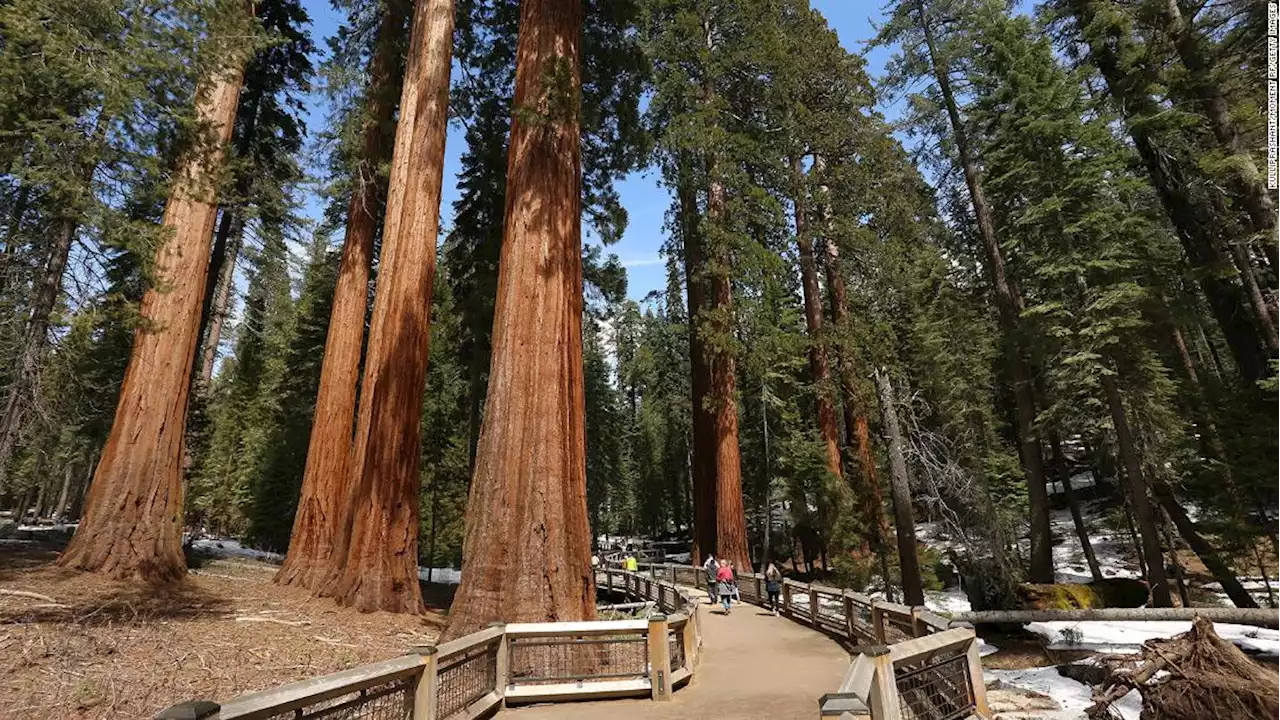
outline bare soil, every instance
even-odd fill
[[[150,586],[112,581],[96,575],[52,567],[53,551],[8,545],[0,547],[0,719],[73,718],[77,719],[148,718],[170,705],[189,699],[222,699],[403,654],[413,646],[433,643],[444,625],[444,616],[438,610],[419,616],[359,612],[271,582],[276,566],[242,559],[209,560],[176,585]]]

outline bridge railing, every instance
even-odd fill
[[[223,704],[195,700],[168,708],[155,718],[167,720],[467,720],[485,716],[508,704],[647,696],[657,700],[669,700],[675,687],[684,684],[695,671],[701,642],[698,603],[669,580],[613,569],[597,571],[597,584],[655,604],[660,613],[634,620],[499,624],[441,645],[419,647],[404,656],[237,697]]]
[[[779,611],[788,618],[854,644],[856,656],[838,692],[826,695],[820,700],[821,716],[852,720],[867,718],[872,720],[989,718],[976,635],[970,628],[950,628],[951,621],[926,609],[883,601],[851,590],[785,579],[780,584]],[[641,567],[642,575],[671,582],[701,587],[704,583],[702,569],[686,565],[654,564]],[[737,573],[741,600],[763,606],[768,604],[766,581],[761,573]]]

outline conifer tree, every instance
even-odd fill
[[[186,567],[181,547],[183,433],[191,369],[198,341],[199,314],[209,259],[207,249],[216,209],[205,197],[232,129],[248,48],[240,41],[223,50],[216,63],[211,63],[197,92],[196,117],[209,132],[209,142],[191,146],[181,160],[162,224],[173,232],[156,254],[155,273],[162,287],[149,289],[142,302],[141,315],[147,325],[137,333],[113,424],[86,500],[84,518],[58,564],[67,567],[100,572],[116,577],[169,582],[183,577]],[[232,9],[223,41],[245,25]]]

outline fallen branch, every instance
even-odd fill
[[[29,591],[18,590],[0,589],[0,595],[28,598],[38,600],[57,605],[57,601],[52,597]]]
[[[312,623],[308,620],[294,621],[283,620],[272,618],[244,616],[238,616],[233,619],[238,622],[251,622],[270,623],[296,627],[309,625]]]
[[[358,645],[341,642],[338,640],[317,635],[312,638],[318,641],[330,645],[354,648]]]
[[[1274,609],[1207,608],[1101,608],[1097,609],[978,611],[960,612],[952,615],[952,620],[974,624],[993,623],[1016,623],[1066,621],[1136,621],[1193,620],[1199,616],[1212,621],[1275,628],[1280,627],[1280,612]]]

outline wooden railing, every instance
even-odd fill
[[[653,601],[661,613],[637,620],[500,624],[441,645],[421,647],[404,656],[239,697],[222,704],[197,700],[170,707],[155,717],[166,720],[318,720],[325,718],[352,720],[473,720],[509,704],[642,696],[669,701],[672,691],[691,678],[697,663],[701,639],[697,602],[669,580],[604,568],[597,573],[597,585],[639,599]]]
[[[893,644],[864,647],[855,658],[838,691],[821,697],[821,717],[838,717],[842,720],[901,720],[905,718],[990,718],[977,639],[972,628],[957,628]]]
[[[784,579],[781,584],[779,612],[794,621],[854,644],[855,657],[839,690],[820,699],[821,715],[850,720],[868,718],[872,720],[989,718],[977,638],[972,628],[951,628],[952,621],[919,606],[913,607],[876,599],[855,591]],[[685,585],[704,586],[706,577],[700,567],[669,565],[644,565],[642,572],[652,578]],[[757,605],[768,606],[765,577],[758,573],[738,573],[737,579],[741,600]]]

